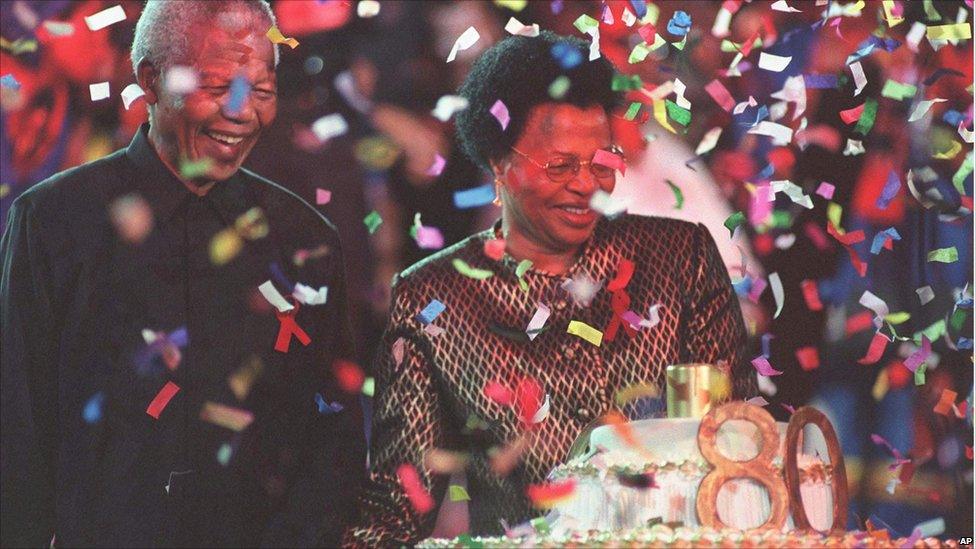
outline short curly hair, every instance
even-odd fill
[[[482,168],[491,171],[490,161],[504,158],[523,133],[531,110],[538,105],[546,103],[566,103],[582,107],[600,105],[609,113],[619,104],[621,95],[611,89],[615,70],[612,64],[603,57],[587,62],[589,44],[579,38],[563,36],[544,30],[537,37],[511,36],[494,45],[478,58],[457,93],[468,100],[468,107],[456,115],[456,127],[461,146],[469,158]],[[510,121],[505,131],[489,110],[499,98],[508,109]],[[579,63],[568,69],[563,68],[562,64],[571,64],[556,58],[554,47],[556,52],[574,47],[580,55]],[[560,76],[567,76],[570,85],[564,96],[555,100],[549,93],[550,85]]]

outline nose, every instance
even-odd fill
[[[250,92],[243,94],[243,98],[235,103],[234,98],[227,97],[221,106],[221,113],[226,119],[239,124],[247,124],[253,121],[257,116],[253,98]],[[234,107],[239,107],[235,110],[234,111]]]
[[[567,190],[581,196],[587,197],[592,195],[599,187],[599,183],[590,170],[590,165],[581,165],[578,173],[566,184]]]

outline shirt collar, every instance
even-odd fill
[[[150,205],[157,219],[169,219],[180,205],[189,200],[205,200],[211,202],[227,226],[231,224],[248,209],[247,187],[239,169],[230,179],[218,182],[202,197],[198,197],[189,191],[186,187],[165,165],[148,139],[149,123],[144,123],[139,129],[124,153],[136,169],[133,183]]]

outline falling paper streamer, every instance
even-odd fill
[[[292,310],[295,307],[285,299],[273,284],[271,280],[267,280],[258,287],[259,291],[266,300],[280,312],[287,312]]]
[[[793,130],[787,126],[763,120],[756,125],[749,129],[747,133],[753,134],[771,136],[773,145],[782,146],[787,145],[791,142],[793,134]]]
[[[751,363],[759,374],[767,377],[781,375],[784,373],[774,369],[766,358],[761,356],[752,359]]]
[[[526,25],[522,23],[512,16],[505,26],[505,31],[513,35],[518,35],[530,37],[535,37],[539,35],[540,29],[538,24]]]
[[[266,35],[273,44],[284,44],[288,46],[292,49],[295,49],[300,43],[294,38],[286,38],[276,26],[272,26],[266,33]]]
[[[454,61],[458,53],[468,49],[474,45],[480,38],[478,31],[472,26],[466,29],[456,40],[447,58],[448,63]]]
[[[784,290],[778,273],[775,272],[770,274],[768,278],[775,301],[776,306],[776,310],[773,317],[777,319],[783,308],[784,300]]]
[[[90,31],[96,31],[126,19],[126,14],[121,5],[117,5],[98,12],[90,16],[83,17]]]
[[[506,129],[510,121],[509,112],[507,107],[499,98],[492,106],[490,109],[491,114],[494,116],[501,126],[503,131]]]
[[[850,67],[856,86],[854,94],[855,97],[859,95],[867,84],[867,79],[860,61],[851,64]]]
[[[159,419],[160,415],[167,405],[180,389],[180,387],[169,380],[160,390],[147,407],[146,413],[155,419]]]
[[[97,101],[105,99],[110,96],[109,82],[103,82],[89,85],[90,95],[92,101]]]
[[[680,188],[668,179],[665,179],[665,183],[669,186],[674,196],[675,200],[674,209],[679,210],[683,207],[684,197],[682,192]]]
[[[131,83],[123,89],[120,95],[123,101],[123,105],[126,110],[128,110],[133,102],[137,99],[144,96],[145,94],[144,90],[136,83]]]
[[[571,320],[567,328],[567,333],[579,336],[581,338],[598,347],[602,345],[603,333],[585,323],[575,320]]]
[[[538,336],[550,315],[551,313],[551,309],[543,303],[538,303],[537,308],[526,329],[526,333],[530,340],[534,340]]]
[[[760,56],[758,66],[761,69],[768,70],[774,72],[781,72],[788,66],[792,59],[792,56],[780,56],[764,52],[760,52]]]
[[[432,112],[433,116],[442,122],[446,122],[456,113],[467,108],[469,104],[468,100],[464,97],[453,95],[444,95],[439,98]]]

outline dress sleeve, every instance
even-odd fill
[[[0,490],[2,525],[0,546],[48,546],[55,531],[54,473],[57,459],[58,399],[57,337],[55,333],[49,284],[51,270],[42,247],[44,240],[39,230],[42,225],[29,201],[22,198],[13,204],[0,245],[2,272],[0,279],[0,312],[2,316],[0,366],[2,373],[0,460],[2,475]]]
[[[448,480],[444,475],[434,475],[424,467],[424,456],[428,450],[442,446],[445,438],[440,398],[433,374],[433,361],[429,338],[409,309],[408,301],[395,287],[393,308],[389,324],[384,334],[375,367],[376,387],[373,409],[370,450],[370,468],[360,507],[362,519],[357,526],[347,531],[344,543],[351,546],[368,547],[411,545],[430,535],[435,525],[437,509],[446,489]],[[411,466],[418,474],[421,488],[432,497],[432,506],[420,513],[399,480],[398,469],[403,465]]]
[[[692,263],[697,263],[696,274],[686,306],[688,313],[686,320],[685,354],[691,361],[718,365],[727,364],[731,375],[733,399],[747,398],[756,395],[757,385],[754,369],[744,362],[746,333],[738,300],[716,245],[707,228],[699,224],[696,231]]]

